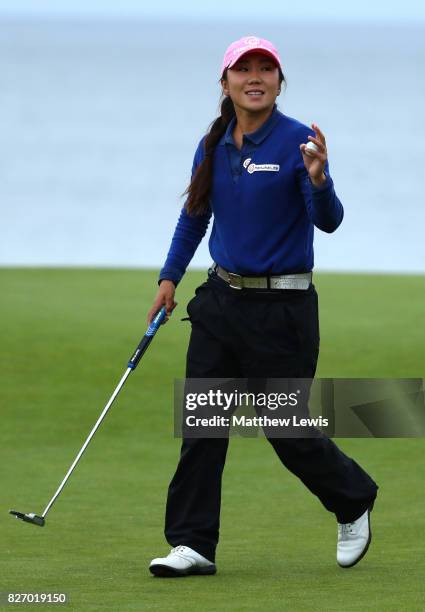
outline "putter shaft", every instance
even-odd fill
[[[132,368],[128,367],[107,404],[103,410],[86,440],[73,462],[63,480],[55,493],[47,505],[42,515],[44,519],[55,501],[61,492],[70,476],[94,435],[120,391],[130,373],[132,372]]]

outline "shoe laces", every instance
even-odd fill
[[[186,549],[187,547],[183,545],[180,545],[171,549],[171,553],[176,553],[180,555],[184,555],[186,553]]]
[[[348,523],[346,524],[338,524],[338,528],[342,536],[347,535],[353,535],[356,533],[353,529],[354,523]]]

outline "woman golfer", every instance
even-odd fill
[[[314,378],[319,350],[318,299],[312,280],[314,226],[327,233],[335,232],[343,219],[343,208],[335,192],[328,165],[325,137],[317,125],[312,124],[312,129],[277,110],[276,99],[285,80],[278,52],[269,41],[250,35],[232,43],[225,53],[220,75],[222,91],[221,113],[197,147],[187,199],[179,217],[165,264],[160,273],[159,289],[148,319],[164,304],[169,315],[175,306],[175,290],[206,231],[209,221],[213,218],[209,248],[213,261],[207,281],[200,286],[187,308],[191,323],[191,334],[187,355],[186,378]],[[165,525],[165,536],[172,549],[168,556],[154,559],[149,569],[156,576],[182,576],[190,574],[212,574],[216,572],[215,557],[218,540],[222,475],[229,438],[184,438],[178,467],[168,489]],[[370,514],[378,487],[365,471],[323,434],[313,438],[268,438],[281,462],[317,496],[327,510],[335,514],[338,523],[337,562],[341,567],[352,567],[365,555],[371,539]]]

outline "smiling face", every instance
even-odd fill
[[[224,95],[228,96],[232,99],[235,109],[239,109],[250,112],[263,112],[273,107],[276,98],[280,92],[279,71],[277,65],[271,58],[264,54],[257,52],[252,52],[244,55],[230,68],[227,71],[226,79],[221,80],[222,87]]]

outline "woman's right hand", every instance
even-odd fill
[[[174,301],[175,291],[176,287],[172,281],[168,280],[162,280],[159,286],[159,288],[153,304],[147,316],[147,323],[149,325],[154,317],[160,309],[164,306],[166,307],[166,317],[163,322],[163,324],[167,322],[172,311],[178,304]]]

